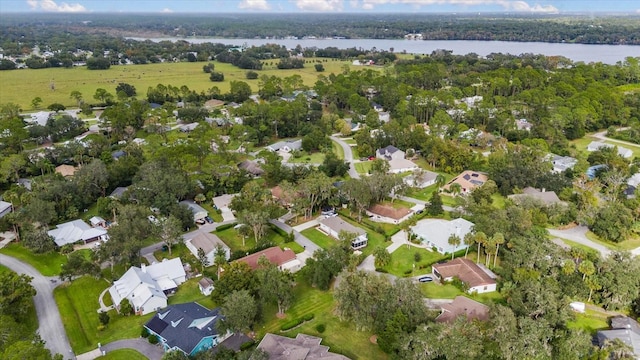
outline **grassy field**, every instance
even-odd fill
[[[61,270],[61,266],[67,262],[67,257],[55,252],[51,252],[43,254],[35,254],[18,243],[12,243],[1,249],[0,248],[0,253],[17,258],[31,265],[43,275],[46,276],[55,276],[59,274]]]
[[[223,242],[229,246],[232,252],[240,250],[244,251],[252,249],[256,246],[256,242],[252,236],[246,238],[244,246],[243,245],[243,238],[233,227],[219,232],[214,232]],[[301,246],[294,242],[286,243],[284,238],[270,228],[268,228],[265,237],[264,236],[265,241],[269,241],[278,245],[282,248],[287,247],[291,249],[296,253],[302,252],[305,250]]]
[[[596,334],[597,330],[608,329],[608,317],[610,317],[606,313],[591,309],[586,309],[586,312],[582,314],[578,313],[575,314],[575,318],[567,323],[567,326],[572,329],[582,329],[592,334]]]
[[[619,243],[614,243],[607,241],[603,240],[598,236],[589,230],[586,234],[587,238],[592,241],[600,244],[609,248],[613,250],[631,250],[640,247],[640,237],[637,237],[626,240]]]
[[[320,164],[324,161],[325,157],[325,154],[321,152],[315,152],[310,154],[306,152],[302,151],[299,157],[295,157],[293,156],[287,161],[290,163],[295,163],[316,164]]]
[[[132,349],[120,349],[116,350],[110,352],[103,356],[98,357],[97,360],[145,360],[148,358],[137,351]]]
[[[323,233],[315,228],[311,228],[305,230],[300,233],[308,238],[317,245],[324,249],[328,249],[328,248],[337,244],[337,241],[331,237],[328,236]]]
[[[225,78],[224,82],[211,82],[208,75],[202,69],[204,62],[161,63],[157,64],[114,66],[107,70],[89,70],[85,67],[66,69],[62,68],[30,69],[0,72],[0,81],[3,85],[3,90],[0,94],[0,103],[16,103],[26,110],[32,110],[31,100],[39,96],[43,101],[41,105],[43,109],[52,103],[61,103],[69,107],[76,106],[76,101],[70,98],[70,93],[76,90],[81,92],[88,103],[94,102],[93,95],[97,88],[103,88],[115,95],[115,87],[121,82],[131,84],[136,88],[139,98],[144,98],[148,88],[161,84],[179,87],[186,85],[192,90],[199,92],[207,90],[214,86],[218,87],[222,93],[228,92],[230,81],[246,81],[255,93],[258,89],[259,80],[246,80],[246,70],[240,69],[231,65],[214,61],[216,71],[222,72]],[[261,75],[284,77],[300,74],[305,85],[312,87],[319,76],[342,72],[342,67],[352,65],[347,61],[328,61],[322,63],[326,71],[319,74],[311,63],[305,64],[305,68],[293,70],[279,70],[272,66],[257,72]],[[51,83],[55,84],[55,91],[51,90]]]
[[[343,354],[352,359],[383,360],[389,358],[375,345],[368,340],[373,334],[369,332],[356,330],[353,324],[341,321],[333,314],[334,302],[332,293],[328,291],[322,291],[310,286],[298,274],[297,279],[297,285],[294,289],[294,302],[286,313],[286,318],[280,319],[275,316],[275,308],[265,312],[265,322],[258,326],[257,330],[260,337],[269,332],[294,338],[299,332],[323,338],[322,345],[330,346],[330,351]],[[289,321],[302,317],[308,314],[314,314],[314,319],[305,323],[300,326],[285,332],[280,332],[280,326]],[[325,325],[326,329],[323,333],[319,333],[315,327],[320,324]]]
[[[389,273],[399,277],[408,277],[432,273],[431,272],[431,265],[443,259],[450,258],[447,256],[421,248],[410,246],[402,246],[391,254],[391,263],[383,268]],[[416,253],[420,255],[421,260],[417,263],[414,257]]]
[[[212,301],[210,296],[206,296],[201,293],[199,289],[198,282],[202,278],[198,277],[189,280],[179,286],[177,292],[173,295],[169,297],[168,302],[169,305],[176,304],[191,302],[196,302],[209,309],[217,308],[217,305]]]
[[[106,328],[102,331],[98,330],[99,322],[97,312],[99,307],[98,298],[101,292],[109,286],[108,282],[87,276],[75,280],[70,284],[62,285],[54,290],[54,297],[59,308],[64,325],[72,347],[75,353],[84,353],[97,347],[98,342],[105,344],[120,339],[139,337],[142,325],[154,315],[148,314],[144,316],[121,316],[113,310],[108,313],[111,319]]]
[[[344,155],[344,149],[339,144],[334,141],[332,141],[332,149],[333,151],[339,159],[343,160],[345,156]]]
[[[574,145],[579,152],[588,153],[586,149],[589,144],[593,141],[601,141],[601,140],[590,135],[586,135],[585,137],[571,141],[570,143]],[[611,145],[620,146],[624,147],[633,151],[633,156],[637,158],[640,157],[640,145],[628,144],[621,144],[614,141],[605,140],[604,142]]]
[[[358,162],[354,164],[356,171],[360,174],[367,174],[371,168],[373,163],[374,162],[368,161],[364,162]]]

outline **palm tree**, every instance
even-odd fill
[[[496,232],[492,238],[493,243],[497,246],[496,247],[494,259],[494,267],[496,266],[497,258],[500,245],[505,243],[505,239],[503,235],[503,234],[498,232],[497,234]]]
[[[214,260],[214,264],[217,268],[217,276],[218,280],[220,279],[221,269],[223,265],[227,263],[227,258],[225,249],[220,245],[217,245],[216,249],[215,250],[213,260]]]
[[[200,193],[194,197],[194,201],[199,204],[205,201],[206,201],[206,196],[204,194]]]
[[[451,250],[452,257],[452,261],[453,259],[455,254],[455,250],[457,246],[461,244],[462,240],[461,241],[460,237],[455,234],[452,234],[448,239],[448,244],[452,246],[452,252]]]
[[[475,233],[474,240],[477,245],[477,263],[479,263],[479,260],[482,247],[487,241],[487,237],[485,233],[480,231],[480,232]]]
[[[436,184],[438,189],[440,189],[446,183],[446,179],[442,174],[438,174],[435,179],[435,184]]]
[[[465,259],[467,258],[468,252],[470,247],[475,243],[475,238],[474,240],[475,235],[472,233],[470,232],[466,234],[463,239],[463,242],[466,247],[465,252]]]
[[[462,189],[461,185],[457,183],[452,183],[454,184],[451,184],[449,189],[454,196],[455,196],[461,193]]]

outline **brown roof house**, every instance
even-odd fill
[[[228,260],[230,257],[230,248],[217,236],[213,234],[204,232],[206,233],[200,233],[194,237],[190,239],[185,240],[185,244],[192,254],[197,258],[199,258],[198,253],[198,249],[202,249],[204,252],[208,261],[208,266],[214,266],[214,257],[218,246],[222,247],[225,253],[225,258]]]
[[[540,190],[535,188],[530,187],[526,187],[522,192],[522,194],[516,194],[510,195],[507,197],[515,202],[516,204],[527,200],[525,199],[530,199],[545,206],[550,206],[556,204],[565,204],[558,197],[554,191],[545,191],[545,189]]]
[[[459,316],[465,316],[468,321],[475,320],[486,321],[489,317],[489,307],[485,305],[464,296],[457,296],[452,303],[441,305],[442,312],[436,319],[437,322],[445,322],[449,323],[455,321]]]
[[[267,333],[259,344],[257,348],[262,350],[268,354],[270,360],[348,360],[350,359],[342,355],[329,352],[329,346],[320,345],[322,338],[312,336],[300,333],[294,338],[290,338],[278,335]]]
[[[455,183],[460,185],[460,194],[467,194],[477,187],[482,186],[488,179],[487,175],[483,173],[475,171],[466,170],[448,182],[444,187],[444,190],[451,191],[451,186]]]
[[[77,168],[73,166],[69,165],[63,165],[65,164],[61,165],[60,165],[55,168],[55,172],[63,176],[64,177],[70,177],[74,175],[77,170]]]
[[[292,272],[298,271],[302,266],[301,261],[297,259],[296,254],[290,249],[282,249],[277,246],[275,246],[255,253],[236,260],[236,261],[245,263],[254,270],[258,268],[258,260],[263,256],[272,263],[276,265],[281,270],[288,270]]]
[[[379,204],[375,204],[366,211],[367,215],[371,216],[374,221],[390,223],[394,224],[398,224],[409,218],[413,213],[410,209],[402,207],[403,208],[395,208],[391,206],[383,205]]]
[[[432,269],[433,275],[443,281],[449,281],[456,277],[462,281],[468,288],[467,293],[483,293],[496,291],[496,275],[482,265],[477,264],[470,260],[462,258],[457,258],[442,264],[433,264]]]

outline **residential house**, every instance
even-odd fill
[[[182,132],[186,132],[184,133],[191,132],[200,125],[196,122],[193,123],[185,124],[180,126],[179,129]]]
[[[31,113],[29,118],[25,119],[25,121],[31,124],[36,124],[42,126],[46,126],[47,123],[49,118],[52,113],[53,112],[47,111],[39,111],[41,112]]]
[[[57,246],[61,247],[62,246],[82,241],[84,244],[99,240],[106,242],[108,239],[107,231],[101,227],[92,227],[80,219],[56,225],[56,228],[48,231],[48,235],[52,237]]]
[[[123,157],[127,155],[128,154],[124,151],[122,150],[119,150],[112,152],[112,159],[114,160],[118,160]]]
[[[555,155],[556,154],[549,154],[548,158],[551,162],[553,166],[552,171],[556,173],[564,172],[568,169],[573,168],[577,164],[578,160],[572,157]]]
[[[180,258],[174,258],[147,266],[143,264],[139,267],[131,266],[121,278],[115,281],[113,285],[109,288],[109,292],[117,308],[122,300],[128,300],[131,304],[136,314],[143,315],[156,311],[167,306],[167,295],[174,293],[179,285],[186,281],[186,273]]]
[[[633,151],[627,148],[598,141],[592,141],[587,147],[587,151],[591,152],[599,150],[603,148],[610,148],[617,147],[617,151],[618,155],[624,158],[631,158],[633,155]]]
[[[640,172],[639,172],[630,177],[627,181],[627,187],[624,191],[624,195],[629,199],[631,199],[635,198],[637,189],[640,185]]]
[[[12,203],[0,200],[0,218],[4,217],[5,216],[13,211],[13,208]]]
[[[612,341],[618,339],[631,348],[632,354],[636,359],[640,359],[640,324],[636,321],[628,317],[622,316],[618,316],[611,318],[611,330],[601,330],[597,332],[597,337],[600,347],[605,346],[608,341]]]
[[[302,140],[298,139],[300,140],[291,140],[281,141],[271,145],[267,146],[267,150],[274,152],[282,151],[287,153],[291,152],[295,150],[300,150],[302,147]]]
[[[469,246],[465,244],[463,240],[466,235],[471,232],[474,225],[473,223],[462,218],[458,218],[453,220],[433,219],[425,219],[418,221],[416,225],[410,228],[411,232],[423,243],[441,254],[451,253],[466,249]],[[453,234],[460,238],[460,244],[454,247],[449,244],[449,239]]]
[[[516,127],[518,130],[523,131],[531,131],[532,125],[528,120],[523,118],[524,119],[518,119],[515,121]]]
[[[17,182],[18,185],[23,187],[24,188],[28,191],[32,191],[33,180],[26,178],[19,178]]]
[[[458,317],[463,316],[469,321],[476,320],[485,321],[489,319],[489,307],[483,304],[464,296],[457,296],[453,302],[441,305],[442,313],[436,318],[436,322],[445,323],[453,323]]]
[[[261,176],[264,172],[260,165],[257,161],[247,160],[243,161],[237,165],[239,169],[244,170],[255,177]]]
[[[380,123],[389,123],[391,119],[390,114],[391,113],[382,111],[378,113],[378,115]]]
[[[270,360],[348,360],[348,357],[330,352],[328,346],[320,345],[323,338],[307,335],[299,332],[295,338],[291,338],[273,334],[268,332],[258,345],[257,348],[267,353]]]
[[[379,204],[375,204],[366,210],[366,214],[371,217],[374,221],[390,223],[394,224],[398,224],[408,219],[413,213],[410,209],[404,207],[396,208],[389,206]]]
[[[389,173],[396,174],[412,171],[418,170],[419,168],[415,163],[409,160],[402,158],[404,159],[393,159],[388,161],[389,167]]]
[[[202,351],[213,348],[232,334],[229,332],[219,332],[217,323],[224,318],[220,312],[220,308],[210,310],[194,302],[171,305],[159,312],[143,326],[149,331],[150,335],[157,337],[165,352],[176,351],[180,351],[188,356],[192,356]]]
[[[127,192],[128,187],[118,187],[114,189],[109,196],[110,198],[115,199],[117,200],[121,198],[125,192],[126,190]]]
[[[404,159],[405,157],[405,152],[402,151],[395,147],[391,145],[388,146],[384,148],[381,148],[376,150],[376,158],[377,158],[388,161],[400,159]]]
[[[62,164],[64,165],[60,165],[55,168],[55,172],[63,176],[64,177],[72,177],[78,169],[75,167],[70,165]]]
[[[296,195],[290,192],[286,192],[281,186],[278,185],[270,189],[271,194],[273,199],[281,205],[287,208],[293,207],[294,196]]]
[[[444,187],[445,190],[450,191],[453,184],[460,184],[460,194],[467,194],[477,187],[481,186],[488,180],[488,176],[486,174],[476,171],[466,170],[448,182]]]
[[[558,197],[554,191],[547,191],[544,189],[539,190],[535,188],[530,187],[526,187],[522,192],[522,194],[517,194],[509,195],[508,198],[512,200],[517,204],[521,202],[526,199],[530,199],[541,204],[545,206],[549,206],[557,204],[565,204]]]
[[[89,223],[90,223],[92,227],[100,227],[105,228],[107,227],[107,223],[106,220],[99,216],[94,216],[89,219]]]
[[[230,257],[231,250],[219,237],[211,233],[206,232],[202,232],[190,239],[185,240],[185,245],[189,250],[197,259],[199,258],[198,249],[202,249],[204,252],[208,262],[208,266],[213,266],[215,261],[214,262],[215,253],[219,245],[224,250],[227,261]]]
[[[436,183],[436,179],[438,175],[437,173],[426,170],[420,170],[410,175],[403,178],[403,181],[407,186],[419,188],[425,188],[432,185]]]
[[[586,170],[586,174],[588,179],[591,180],[595,179],[598,173],[601,169],[607,169],[607,165],[603,164],[597,164],[599,165],[594,165],[590,167]]]
[[[270,248],[257,252],[236,260],[238,262],[244,262],[251,268],[254,270],[258,268],[258,261],[261,257],[265,257],[270,262],[276,265],[281,270],[288,270],[292,272],[298,271],[303,265],[301,261],[297,259],[296,255],[292,250],[287,248],[283,250],[278,245]]]
[[[442,264],[433,264],[432,269],[433,275],[442,281],[449,281],[456,277],[464,283],[468,287],[467,293],[483,293],[496,291],[496,275],[485,267],[470,260],[463,258],[457,258]]]
[[[356,238],[351,241],[351,249],[356,250],[366,247],[368,243],[368,234],[361,228],[354,226],[340,218],[339,216],[334,216],[332,217],[328,217],[319,221],[319,225],[318,229],[338,240],[341,232],[343,231],[356,234]]]
[[[211,294],[214,289],[214,284],[213,280],[207,277],[202,277],[202,279],[198,282],[200,291],[203,295],[208,296]]]
[[[208,217],[208,211],[197,204],[194,201],[190,200],[182,200],[184,201],[180,201],[180,204],[186,205],[191,211],[193,213],[194,221],[196,221],[203,220],[207,215]]]

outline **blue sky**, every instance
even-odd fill
[[[11,12],[98,12],[205,13],[256,12],[286,13],[297,12],[354,12],[377,13],[400,12],[422,13],[445,12],[513,12],[536,13],[593,12],[621,12],[640,15],[640,0],[468,0],[170,0],[22,0],[0,0],[0,14]]]

